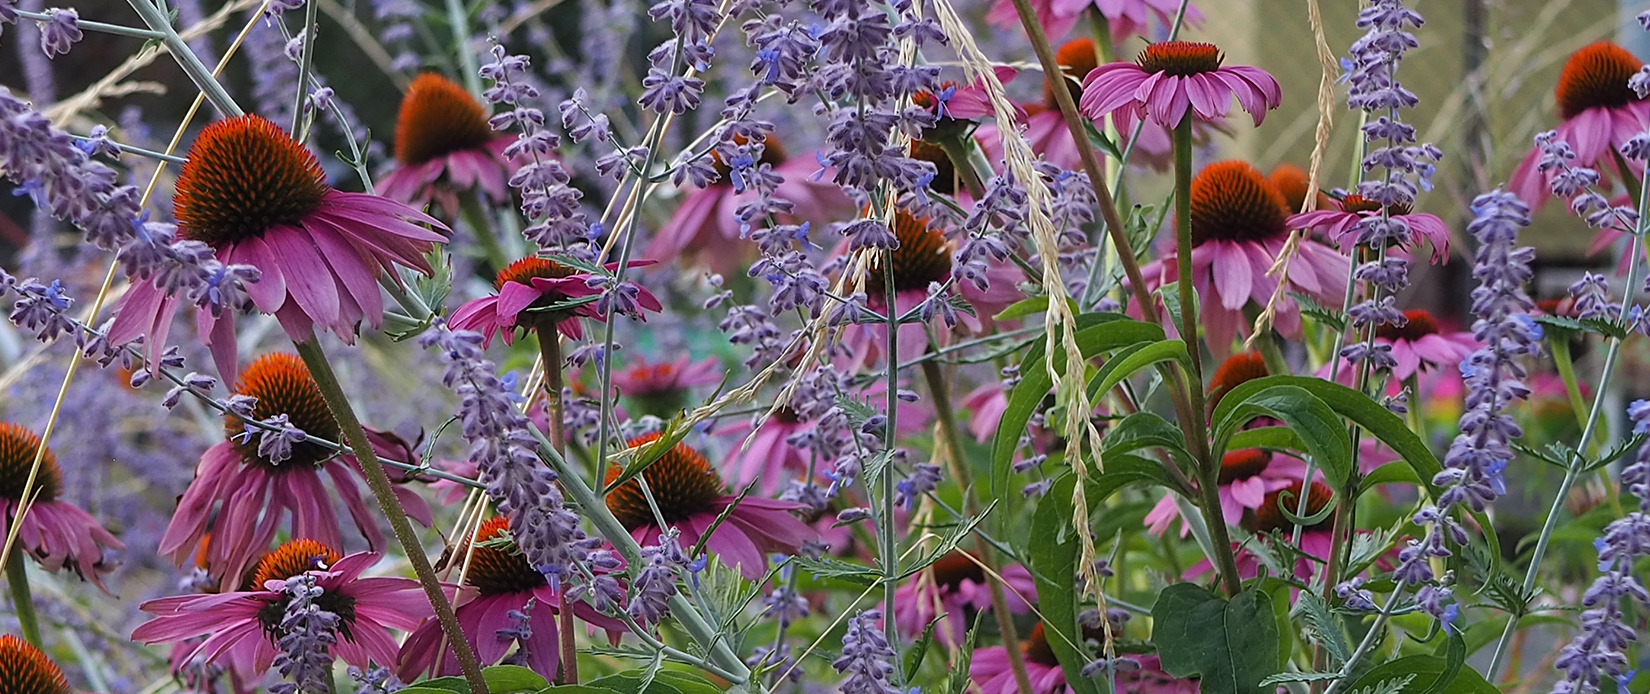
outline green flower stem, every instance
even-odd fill
[[[529,427],[529,432],[538,440],[540,457],[554,469],[566,494],[604,539],[609,541],[630,566],[638,566],[642,564],[641,547],[611,512],[602,498],[587,484],[576,470],[558,453],[544,434],[535,427]],[[708,659],[733,676],[728,678],[732,684],[740,684],[750,679],[750,670],[728,645],[728,638],[698,612],[697,608],[680,593],[669,598],[670,613],[679,620],[683,628],[709,654]]]
[[[178,64],[219,112],[226,116],[240,116],[244,113],[214,76],[212,72],[187,45],[171,24],[169,18],[154,4],[147,0],[128,0],[128,4],[135,10],[148,28],[161,36],[160,41],[173,55]]]
[[[166,37],[162,33],[148,30],[80,19],[74,23],[80,29],[121,36],[157,41],[162,41]],[[18,9],[12,10],[19,18],[42,22],[49,22],[52,18],[50,14],[34,12]]]
[[[461,215],[471,228],[484,255],[494,272],[501,271],[509,266],[510,262],[498,240],[493,233],[492,225],[489,221],[489,216],[481,202],[479,189],[473,189],[460,196]]]
[[[935,141],[951,161],[964,187],[975,200],[983,199],[986,193],[979,171],[975,167],[970,152],[974,149],[971,136],[966,139],[955,137],[946,137]]]
[[[544,387],[546,394],[548,437],[558,454],[565,454],[565,441],[562,392],[564,387],[563,360],[557,323],[548,313],[541,313],[533,323],[545,375]],[[565,605],[558,612],[558,622],[562,671],[556,684],[575,684],[579,682],[575,636],[572,609]]]
[[[317,17],[317,1],[309,0],[305,5],[304,25],[301,34],[303,38],[299,63],[299,76],[294,102],[290,132],[293,138],[301,144],[305,142],[310,129],[304,118],[307,111],[306,102],[308,77],[313,69],[315,37],[318,32]]]
[[[1624,340],[1611,339],[1598,381],[1601,385],[1597,390],[1584,427],[1538,537],[1520,592],[1527,595],[1533,591],[1539,575],[1539,570],[1568,493],[1588,460],[1585,453],[1589,448],[1591,440],[1600,425],[1605,396],[1609,389],[1602,386],[1608,384],[1618,361]],[[1631,308],[1636,288],[1640,286],[1642,265],[1638,260],[1644,236],[1650,229],[1650,219],[1640,218],[1637,233],[1632,238],[1628,251],[1630,261],[1622,304],[1622,321],[1626,321],[1627,310]],[[1507,652],[1513,634],[1517,629],[1520,615],[1509,615],[1508,623],[1497,643],[1488,668],[1484,673],[1486,679],[1493,682]],[[1644,196],[1645,189],[1640,188],[1639,209],[1643,210],[1650,206]]]
[[[885,579],[883,589],[885,636],[894,653],[900,652],[900,640],[895,616],[897,579],[900,574],[897,538],[894,529],[894,506],[895,484],[893,470],[887,470],[881,475],[880,512],[876,518],[881,549],[881,561]],[[885,359],[890,366],[886,378],[886,408],[883,446],[891,452],[897,437],[898,345],[900,321],[896,301],[894,251],[888,250],[882,253],[886,325]],[[892,675],[895,684],[903,683],[903,675],[897,667]]]
[[[1174,130],[1173,143],[1175,160],[1178,285],[1181,319],[1180,332],[1192,362],[1186,390],[1190,400],[1191,417],[1184,420],[1188,442],[1193,445],[1194,457],[1199,463],[1199,493],[1203,514],[1224,588],[1229,596],[1241,592],[1241,581],[1218,496],[1220,465],[1209,450],[1205,428],[1203,377],[1198,331],[1196,299],[1192,278],[1191,186],[1192,180],[1192,116],[1189,108]]]
[[[460,68],[467,90],[473,95],[479,97],[483,94],[478,63],[474,53],[469,46],[470,33],[465,5],[461,0],[446,0],[445,6],[454,44],[452,48],[458,55]]]
[[[6,563],[5,569],[8,587],[11,593],[15,611],[24,640],[39,649],[44,649],[37,616],[35,612],[26,571],[26,560],[24,551],[12,552]]]
[[[938,364],[931,360],[922,362],[921,370],[934,403],[950,473],[964,493],[963,510],[965,514],[972,512],[977,503],[961,441],[949,386]],[[998,624],[1004,647],[1020,694],[1032,694],[1033,690],[1007,600],[1003,582],[995,577],[997,568],[991,545],[983,536],[977,536],[977,559],[994,575],[987,582],[992,604],[992,610]],[[949,617],[955,619],[962,615]]]
[[[377,456],[363,427],[357,418],[314,333],[303,339],[293,338],[295,349],[308,368],[317,386],[359,462],[367,482],[389,522],[433,608],[437,620],[457,659],[472,694],[489,694],[477,657],[462,631],[449,601],[393,489],[383,465]]]

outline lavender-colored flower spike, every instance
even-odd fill
[[[537,441],[528,428],[532,424],[518,408],[519,397],[497,376],[493,363],[481,357],[481,335],[467,331],[453,331],[440,321],[419,340],[424,348],[437,348],[446,367],[442,382],[460,396],[461,433],[470,444],[469,457],[477,465],[480,481],[503,515],[509,518],[511,534],[529,562],[553,582],[573,576],[570,566],[585,560],[597,543],[579,527],[579,517],[566,507],[553,471],[539,461],[536,453]]]
[[[1650,446],[1642,446],[1632,464],[1621,472],[1621,487],[1639,499],[1638,508],[1624,517],[1610,523],[1597,541],[1601,574],[1582,597],[1581,631],[1561,651],[1554,665],[1565,677],[1550,690],[1555,694],[1570,694],[1601,691],[1606,676],[1625,689],[1625,683],[1632,677],[1626,652],[1630,643],[1638,639],[1622,608],[1623,600],[1650,612],[1650,592],[1633,572],[1635,562],[1650,556]],[[1627,409],[1636,434],[1650,433],[1650,401],[1638,400]]]
[[[628,609],[631,617],[641,624],[656,624],[669,614],[668,600],[677,593],[676,581],[688,564],[688,558],[678,542],[676,534],[673,530],[660,538],[658,546],[643,547],[641,554],[641,566],[633,581],[633,594]]]
[[[902,694],[888,679],[895,671],[894,661],[895,655],[878,623],[882,615],[880,611],[872,609],[863,612],[850,620],[847,632],[843,638],[842,654],[833,664],[833,669],[846,676],[838,686],[842,694]]]
[[[268,687],[271,694],[328,694],[332,691],[331,674],[333,658],[329,651],[335,643],[341,619],[338,614],[322,609],[318,602],[325,590],[316,585],[315,576],[307,573],[287,580],[282,589],[287,597],[285,612],[278,626],[277,655],[274,664],[282,676],[292,680]]]
[[[1460,366],[1467,390],[1466,405],[1459,422],[1460,432],[1445,455],[1444,468],[1432,481],[1444,489],[1435,506],[1426,506],[1413,519],[1428,530],[1425,536],[1399,552],[1398,580],[1415,587],[1434,579],[1427,559],[1451,555],[1446,543],[1465,544],[1467,532],[1452,519],[1451,513],[1462,506],[1479,512],[1506,491],[1502,472],[1513,455],[1511,440],[1523,434],[1508,411],[1513,401],[1527,398],[1529,391],[1522,381],[1528,376],[1519,360],[1538,352],[1541,330],[1526,313],[1534,306],[1523,288],[1532,276],[1533,249],[1516,246],[1517,231],[1530,223],[1528,207],[1513,194],[1498,190],[1478,196],[1471,205],[1476,216],[1467,229],[1480,242],[1473,273],[1480,283],[1472,295],[1473,333],[1483,347],[1466,358]],[[1448,587],[1427,586],[1424,608],[1442,620],[1449,602]]]

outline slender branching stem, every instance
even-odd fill
[[[544,384],[546,399],[548,438],[559,454],[565,454],[565,441],[562,394],[564,383],[563,360],[559,333],[556,328],[557,321],[543,314],[533,322],[545,374]],[[572,605],[562,604],[558,613],[558,621],[562,669],[558,684],[577,684],[579,680]]]
[[[450,603],[420,542],[362,425],[356,416],[317,338],[312,334],[293,340],[296,350],[308,368],[317,386],[359,462],[361,470],[391,526],[423,588],[445,637],[454,652],[472,694],[489,694],[475,653],[462,631]]]

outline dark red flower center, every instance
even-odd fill
[[[931,567],[935,586],[955,590],[966,580],[972,581],[978,584],[985,584],[986,575],[982,567],[966,551],[954,550],[935,561]]]
[[[1245,382],[1269,376],[1269,372],[1261,355],[1256,352],[1239,352],[1229,357],[1217,368],[1208,388],[1208,392],[1211,396],[1211,401],[1218,401],[1219,397]]]
[[[1404,311],[1407,322],[1402,328],[1388,324],[1384,324],[1376,328],[1376,336],[1392,342],[1403,341],[1414,342],[1425,336],[1439,334],[1441,330],[1436,320],[1429,312],[1419,309]]]
[[[176,184],[173,213],[178,222],[180,236],[217,246],[259,236],[274,226],[293,226],[316,209],[330,189],[316,157],[275,124],[257,115],[249,114],[216,122],[203,129],[190,150]]]
[[[1047,639],[1042,623],[1038,622],[1020,645],[1024,659],[1031,662],[1050,667],[1059,667],[1059,662]]]
[[[1056,53],[1056,64],[1060,66],[1063,74],[1062,79],[1074,101],[1079,100],[1082,93],[1082,80],[1098,66],[1098,57],[1093,41],[1086,38],[1080,38],[1064,43]],[[1044,103],[1050,110],[1058,108],[1053,89],[1053,80],[1046,77],[1043,85]]]
[[[1220,68],[1223,61],[1223,55],[1215,45],[1207,43],[1178,41],[1167,41],[1148,45],[1137,58],[1137,62],[1144,71],[1150,73],[1165,73],[1172,76],[1183,77],[1198,74],[1215,72]]]
[[[395,136],[395,157],[402,165],[416,165],[453,152],[482,148],[497,136],[488,123],[488,113],[463,87],[436,73],[422,73],[412,82],[400,105]]]
[[[1283,513],[1279,503],[1286,503],[1290,513],[1294,513],[1298,507],[1302,486],[1301,482],[1297,481],[1283,489],[1267,493],[1260,508],[1247,512],[1242,522],[1242,527],[1252,533],[1258,534],[1291,529],[1295,526]],[[1312,516],[1322,511],[1332,498],[1332,492],[1327,486],[1319,482],[1313,482],[1309,494],[1305,516]],[[1330,521],[1326,519],[1305,529],[1316,528]]]
[[[464,577],[464,583],[476,587],[482,595],[490,595],[525,592],[546,584],[545,576],[533,568],[512,540],[508,539],[508,519],[500,516],[485,521],[475,534],[475,546],[469,550],[469,564]]]
[[[1582,48],[1571,56],[1561,72],[1555,91],[1558,110],[1563,119],[1568,120],[1591,108],[1619,108],[1639,99],[1627,83],[1639,70],[1642,64],[1632,53],[1620,46],[1607,41],[1601,41]]]
[[[298,356],[286,353],[270,353],[260,357],[243,369],[233,392],[257,398],[252,417],[261,421],[284,413],[292,425],[317,438],[335,442],[340,441],[340,429],[307,367]],[[237,417],[225,416],[225,433],[244,460],[257,463],[276,471],[298,470],[305,466],[317,466],[331,457],[334,451],[318,444],[303,441],[292,446],[291,458],[278,463],[264,459],[258,452],[259,437],[246,437],[246,423]]]
[[[23,640],[10,635],[0,636],[0,694],[70,694],[71,690],[61,670],[43,653]]]
[[[1294,213],[1300,211],[1304,204],[1309,184],[1309,175],[1307,171],[1291,164],[1281,164],[1274,168],[1268,178],[1284,197],[1287,212]],[[1325,199],[1321,192],[1319,196],[1320,210]]]
[[[909,156],[914,159],[933,163],[936,168],[936,175],[929,185],[929,189],[946,195],[954,195],[958,186],[958,175],[955,166],[943,148],[924,140],[911,140]]]
[[[260,560],[252,574],[250,590],[265,590],[268,581],[283,581],[300,576],[307,572],[330,569],[341,557],[336,551],[317,541],[306,539],[296,539],[283,544]],[[355,599],[334,591],[326,591],[312,602],[318,608],[339,615],[338,628],[340,635],[352,640],[351,631],[355,621]],[[273,642],[279,637],[281,624],[291,598],[284,598],[268,604],[258,612],[257,616],[266,636]]]
[[[727,494],[724,483],[702,454],[684,444],[679,443],[643,470],[639,477],[645,481],[665,523],[677,524],[694,515],[716,510],[718,500]],[[639,482],[631,479],[609,493],[605,499],[609,509],[628,530],[658,523]],[[655,433],[631,439],[627,447],[634,449],[645,447],[660,437]],[[612,483],[622,473],[618,466],[610,466],[607,482]]]
[[[1382,207],[1379,203],[1365,198],[1357,194],[1349,194],[1344,196],[1340,202],[1342,212],[1357,213],[1373,213],[1380,212]],[[1412,210],[1412,206],[1399,204],[1387,208],[1389,215],[1398,216],[1410,214]]]
[[[1286,233],[1287,206],[1283,196],[1271,182],[1250,164],[1240,161],[1226,161],[1207,165],[1194,179],[1191,188],[1191,235],[1194,246],[1213,240],[1239,242],[1263,241]]]
[[[1252,478],[1264,472],[1272,460],[1272,454],[1262,449],[1243,449],[1228,452],[1223,456],[1219,478],[1219,484],[1224,485],[1234,482]]]
[[[931,282],[944,282],[951,272],[952,261],[949,243],[939,229],[930,227],[928,219],[919,219],[902,210],[896,212],[892,230],[900,245],[892,254],[893,285],[897,291],[925,290]],[[874,300],[884,295],[884,268],[879,264],[867,273],[865,288],[866,294]]]
[[[11,423],[0,423],[0,499],[17,502],[22,500],[34,460],[42,444],[39,437],[24,427]],[[29,489],[35,494],[34,499],[36,503],[47,503],[57,501],[62,491],[61,471],[53,454],[48,448],[44,454],[33,484]]]

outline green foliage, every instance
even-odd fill
[[[1271,597],[1252,587],[1228,601],[1195,584],[1180,583],[1164,588],[1152,610],[1153,623],[1152,642],[1157,646],[1163,670],[1177,677],[1201,677],[1203,691],[1245,694],[1271,694],[1261,682],[1279,671],[1280,635],[1272,614]]]
[[[1415,655],[1396,659],[1370,669],[1348,687],[1347,691],[1375,690],[1381,684],[1407,675],[1414,678],[1402,691],[1417,694],[1499,694],[1499,690],[1488,682],[1475,670],[1462,664],[1467,650],[1459,633],[1450,635],[1443,646],[1441,655]]]
[[[512,694],[520,692],[539,692],[550,685],[544,678],[531,670],[523,667],[511,665],[498,665],[482,669],[482,676],[492,694]],[[469,694],[470,690],[468,683],[461,677],[442,677],[414,683],[400,691],[412,694]]]
[[[1038,505],[1030,533],[1029,554],[1047,641],[1059,661],[1071,694],[1100,694],[1100,688],[1094,680],[1081,676],[1080,671],[1091,657],[1078,647],[1082,642],[1082,631],[1078,622],[1080,595],[1075,586],[1080,550],[1079,541],[1072,527],[1073,509],[1071,503],[1076,477],[1068,476],[1058,481]],[[1099,504],[1105,496],[1090,493],[1087,498],[1090,504]]]

